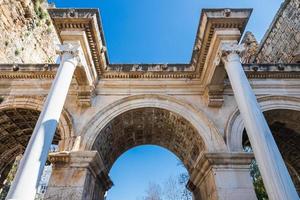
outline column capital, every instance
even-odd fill
[[[217,55],[217,57],[215,61],[217,65],[219,64],[221,60],[225,63],[229,62],[227,61],[239,60],[240,62],[240,56],[245,50],[245,48],[243,44],[238,44],[237,41],[232,41],[230,42],[223,42],[220,44],[219,51]]]
[[[221,51],[223,56],[226,56],[233,53],[240,55],[245,49],[244,45],[240,44],[239,44],[236,42],[223,42],[221,45]]]
[[[63,44],[58,44],[57,46],[56,53],[61,56],[66,53],[68,53],[75,57],[78,57],[79,55],[79,53],[80,45],[76,43],[65,43]]]
[[[82,62],[81,56],[82,52],[80,51],[81,47],[79,43],[75,42],[65,42],[65,43],[57,45],[56,53],[59,55],[62,62],[67,59],[72,62],[73,62],[75,66],[82,66]]]

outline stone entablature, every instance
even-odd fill
[[[44,63],[46,64],[0,64],[0,77],[4,79],[54,79],[59,64],[50,64]],[[271,78],[281,79],[300,78],[300,64],[243,64],[244,70],[248,78],[262,79]],[[100,79],[163,79],[179,79],[186,78],[198,80],[199,78],[195,72],[165,71],[166,72],[154,71],[147,71],[147,68],[141,64],[140,66],[145,70],[135,71],[111,71],[106,72],[100,76]],[[134,67],[134,64],[125,64],[129,67]]]

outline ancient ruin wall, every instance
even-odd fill
[[[261,63],[290,63],[297,62],[298,57],[300,54],[300,0],[286,0],[282,5],[280,9],[274,19],[270,27],[262,41],[258,54],[256,58],[256,62]]]
[[[0,63],[54,63],[56,58],[55,50],[56,46],[59,42],[57,35],[46,10],[48,4],[42,0],[0,0]]]

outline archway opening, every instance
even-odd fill
[[[25,150],[31,136],[36,123],[40,114],[40,111],[31,109],[23,108],[8,108],[0,110],[0,174],[0,199],[6,196],[17,169],[20,160]],[[52,144],[53,144],[52,148],[56,148],[61,137],[58,129],[57,128]]]
[[[180,200],[182,199],[187,200],[192,200],[192,193],[186,188],[186,184],[189,178],[188,172],[176,155],[164,148],[154,145],[142,145],[133,148],[127,151],[119,157],[112,167],[109,176],[114,182],[114,186],[108,191],[106,199],[108,200],[121,199],[127,200],[134,199],[140,200],[149,198],[158,197],[161,199],[169,200],[173,199]]]
[[[191,174],[195,163],[200,155],[202,151],[206,150],[206,147],[200,135],[190,122],[181,116],[168,110],[159,108],[148,107],[129,110],[119,115],[110,121],[105,127],[101,129],[93,145],[92,149],[98,151],[102,159],[106,169],[109,172],[116,161],[123,153],[132,148],[142,145],[156,145],[164,148],[175,154],[183,164],[189,174]]]
[[[300,117],[300,111],[284,109],[276,109],[272,110],[264,111],[264,115],[270,128],[277,145],[282,156],[293,181],[297,191],[300,196],[300,123],[299,125]],[[255,188],[258,196],[265,196],[265,192],[261,177],[257,167],[256,168],[255,163],[252,169],[252,176],[254,179]],[[248,138],[246,130],[244,130],[243,135],[243,148],[251,148],[251,144]]]

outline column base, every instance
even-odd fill
[[[63,199],[82,200],[103,200],[105,192],[112,186],[112,181],[111,181],[100,157],[97,151],[78,151],[74,152],[60,152],[49,155],[50,160],[53,165],[53,169],[49,184],[44,199],[49,200],[59,200]]]
[[[193,192],[195,200],[257,200],[252,181],[250,176],[249,167],[254,155],[247,153],[205,153],[199,160],[197,166],[191,176],[188,186]]]

